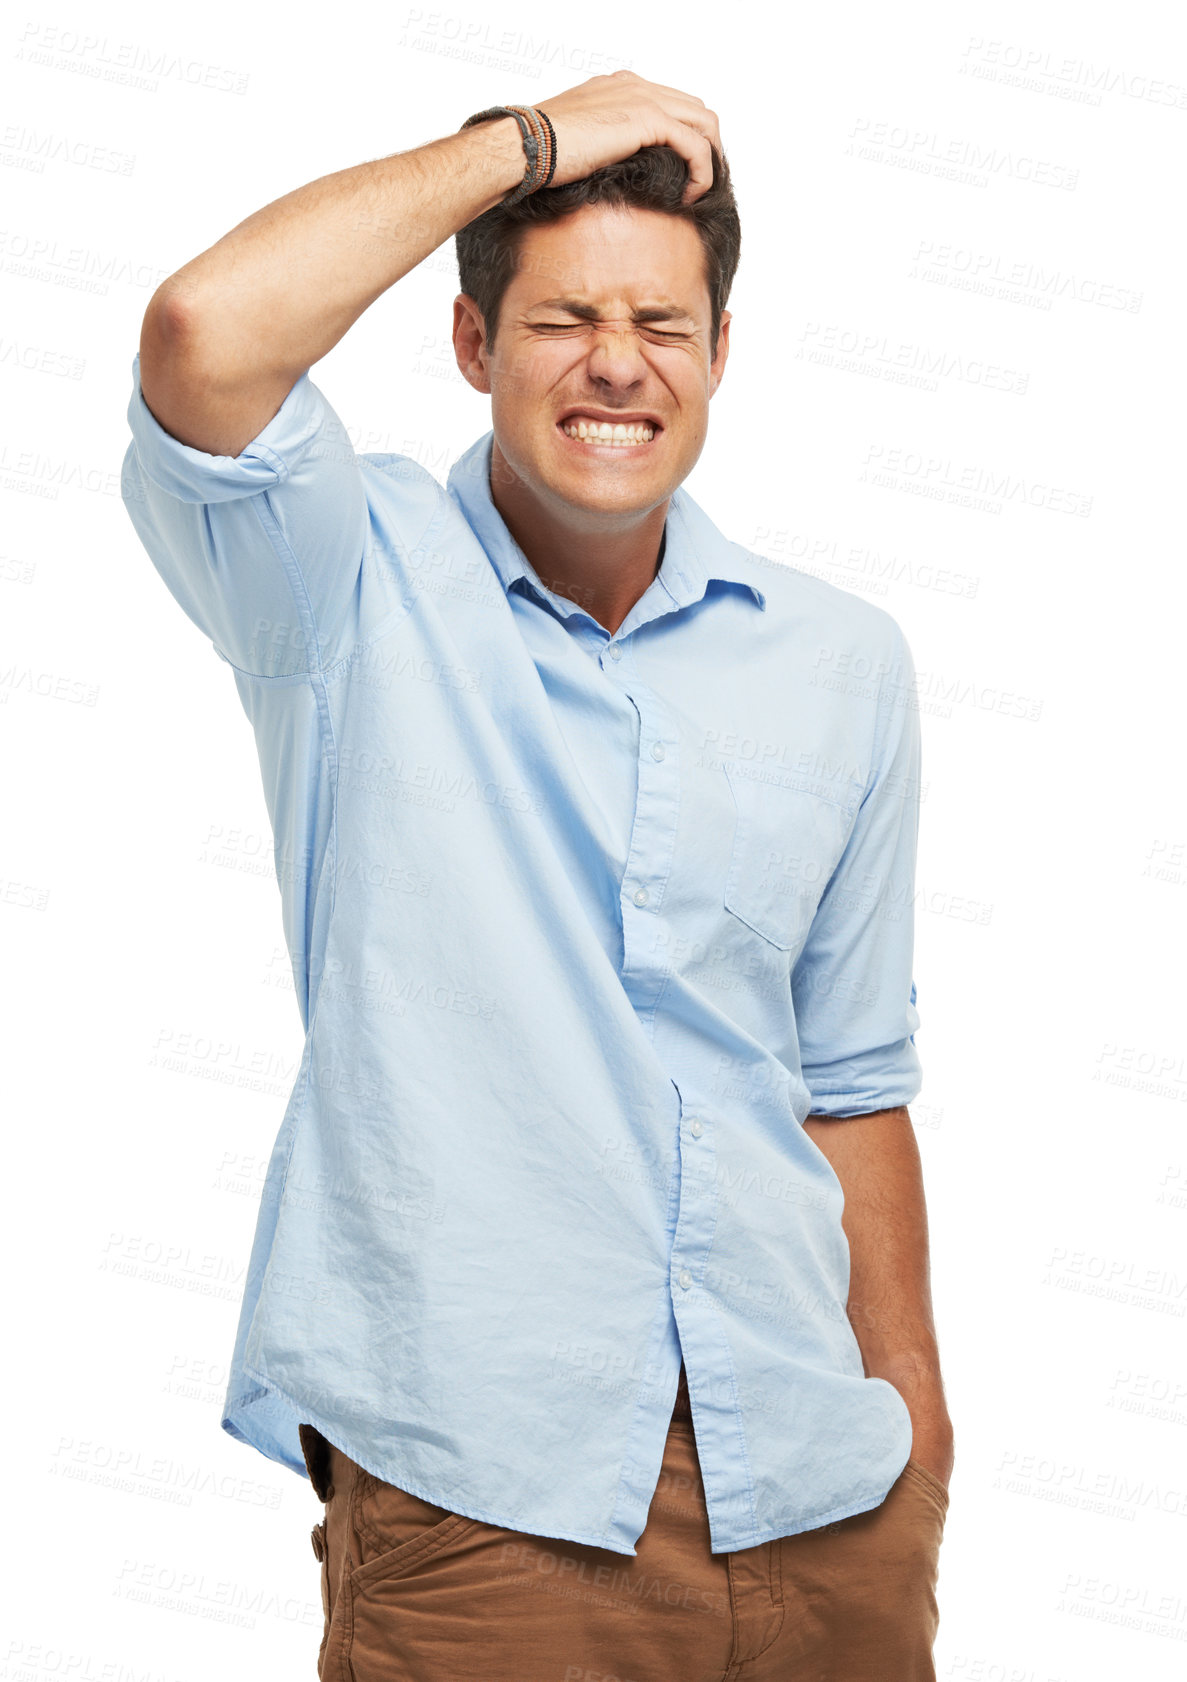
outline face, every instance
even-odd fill
[[[728,312],[724,312],[717,354],[710,342],[710,303],[701,241],[691,222],[676,215],[596,204],[524,232],[515,271],[501,303],[495,347],[490,351],[477,307],[464,293],[455,301],[454,338],[459,367],[473,386],[491,395],[495,449],[492,470],[511,471],[532,494],[568,523],[599,525],[636,519],[667,499],[693,468],[706,441],[709,400],[720,382],[728,352]],[[627,425],[627,441],[608,441],[590,434],[603,425]]]

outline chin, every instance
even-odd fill
[[[542,476],[542,481],[551,493],[572,506],[593,510],[602,510],[627,513],[637,510],[641,515],[651,508],[674,488],[661,483],[651,475],[634,475],[631,484],[616,483],[611,474],[593,474],[570,471]]]

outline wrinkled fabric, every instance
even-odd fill
[[[635,1556],[627,1562],[610,1550],[544,1539],[456,1515],[372,1478],[306,1425],[301,1435],[325,1513],[311,1533],[325,1612],[318,1662],[319,1682],[452,1682],[475,1675],[490,1682],[779,1682],[797,1678],[847,1682],[934,1682],[940,1552],[948,1505],[946,1486],[911,1458],[878,1508],[819,1528],[719,1556],[711,1551],[704,1490],[691,1423],[672,1418],[652,1508]]]
[[[906,1401],[888,1381],[867,1376],[846,1310],[849,1270],[839,1179],[801,1125],[809,1112],[836,1119],[911,1102],[921,1088],[912,957],[920,750],[911,656],[900,627],[882,607],[729,542],[681,486],[671,496],[657,575],[614,635],[539,579],[491,501],[489,431],[439,481],[410,454],[360,454],[308,373],[238,457],[208,455],[171,437],[143,402],[136,356],[121,490],[130,519],[163,583],[228,666],[255,738],[274,839],[282,921],[305,1043],[263,1189],[221,1423],[229,1433],[305,1476],[297,1425],[305,1420],[375,1477],[459,1515],[633,1555],[657,1485],[682,1355],[687,1372],[713,1552],[744,1549],[876,1508],[905,1466],[913,1435]]]

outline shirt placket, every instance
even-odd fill
[[[754,1526],[754,1490],[747,1470],[735,1379],[725,1328],[704,1281],[718,1216],[716,1125],[718,1104],[695,1068],[670,1070],[679,1101],[679,1191],[669,1259],[669,1289],[686,1366],[708,1508],[717,1529],[744,1534]],[[681,810],[679,730],[670,708],[637,677],[630,637],[609,640],[600,656],[606,674],[635,705],[639,718],[637,803],[630,847],[620,889],[623,936],[623,984],[640,1018],[650,1027],[667,981],[669,961],[660,913],[674,858],[676,828]]]
[[[679,801],[679,740],[667,708],[636,674],[629,641],[609,640],[600,658],[607,676],[633,704],[639,717],[636,778],[636,803],[629,850],[620,889],[623,948],[623,984],[641,1021],[650,1028],[667,980],[668,966],[664,957],[659,918],[672,866]]]

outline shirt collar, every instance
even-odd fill
[[[742,586],[761,610],[766,608],[766,595],[756,581],[757,563],[738,545],[727,539],[680,485],[671,493],[658,581],[678,609],[702,600],[711,580]],[[547,589],[511,533],[493,501],[489,479],[494,430],[477,439],[454,463],[447,477],[447,491],[455,499],[493,564],[506,592],[520,579],[555,603],[559,600]]]

